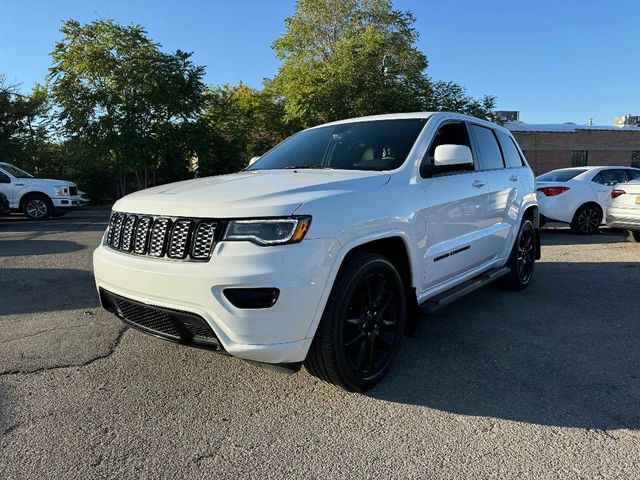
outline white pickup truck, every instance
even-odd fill
[[[70,181],[37,178],[12,164],[0,162],[0,191],[8,198],[10,209],[14,211],[22,211],[29,219],[40,220],[45,219],[51,216],[61,216],[80,204],[77,185]]]
[[[163,185],[128,195],[115,203],[110,223],[101,245],[94,252],[94,272],[102,305],[129,325],[150,334],[181,343],[222,352],[265,365],[296,370],[304,363],[313,375],[349,390],[361,391],[378,383],[389,369],[406,329],[416,321],[419,309],[431,313],[453,300],[498,278],[510,289],[523,289],[529,285],[539,253],[539,219],[534,176],[514,138],[505,128],[476,118],[450,113],[413,113],[351,119],[307,129],[284,141],[239,173]]]

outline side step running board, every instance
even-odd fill
[[[510,269],[506,267],[502,267],[489,270],[461,284],[431,298],[420,305],[420,310],[424,313],[432,313],[462,297],[484,286],[509,273]]]

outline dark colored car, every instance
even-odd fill
[[[7,198],[6,195],[0,192],[0,216],[7,215],[8,215],[10,211],[9,207],[9,203]]]

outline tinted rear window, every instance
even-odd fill
[[[523,166],[523,162],[519,152],[515,144],[513,139],[506,133],[498,130],[496,132],[501,144],[507,168],[515,168]]]
[[[470,126],[476,141],[480,154],[481,168],[485,170],[492,169],[504,168],[503,160],[501,151],[499,147],[494,133],[491,129],[477,125],[470,125]]]
[[[560,182],[564,182],[568,181],[581,174],[587,171],[587,169],[570,169],[565,170],[558,170],[549,172],[536,178],[539,181]]]

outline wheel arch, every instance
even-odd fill
[[[604,217],[605,209],[598,202],[593,200],[589,200],[578,205],[574,211],[572,215],[572,219],[573,219],[578,211],[582,208],[586,206],[593,206],[597,208],[603,215],[603,219]]]
[[[407,302],[407,315],[405,333],[410,334],[415,328],[419,320],[419,315],[414,277],[415,273],[412,260],[413,257],[405,231],[391,231],[387,232],[375,233],[352,241],[342,247],[338,253],[324,292],[306,338],[313,338],[323,315],[330,293],[341,270],[350,257],[358,252],[367,252],[379,254],[390,260],[400,274],[405,288],[405,295]]]
[[[42,195],[44,196],[51,201],[51,199],[50,195],[38,190],[33,190],[25,193],[20,197],[19,204],[18,208],[22,210],[24,203],[30,197],[36,195]]]

